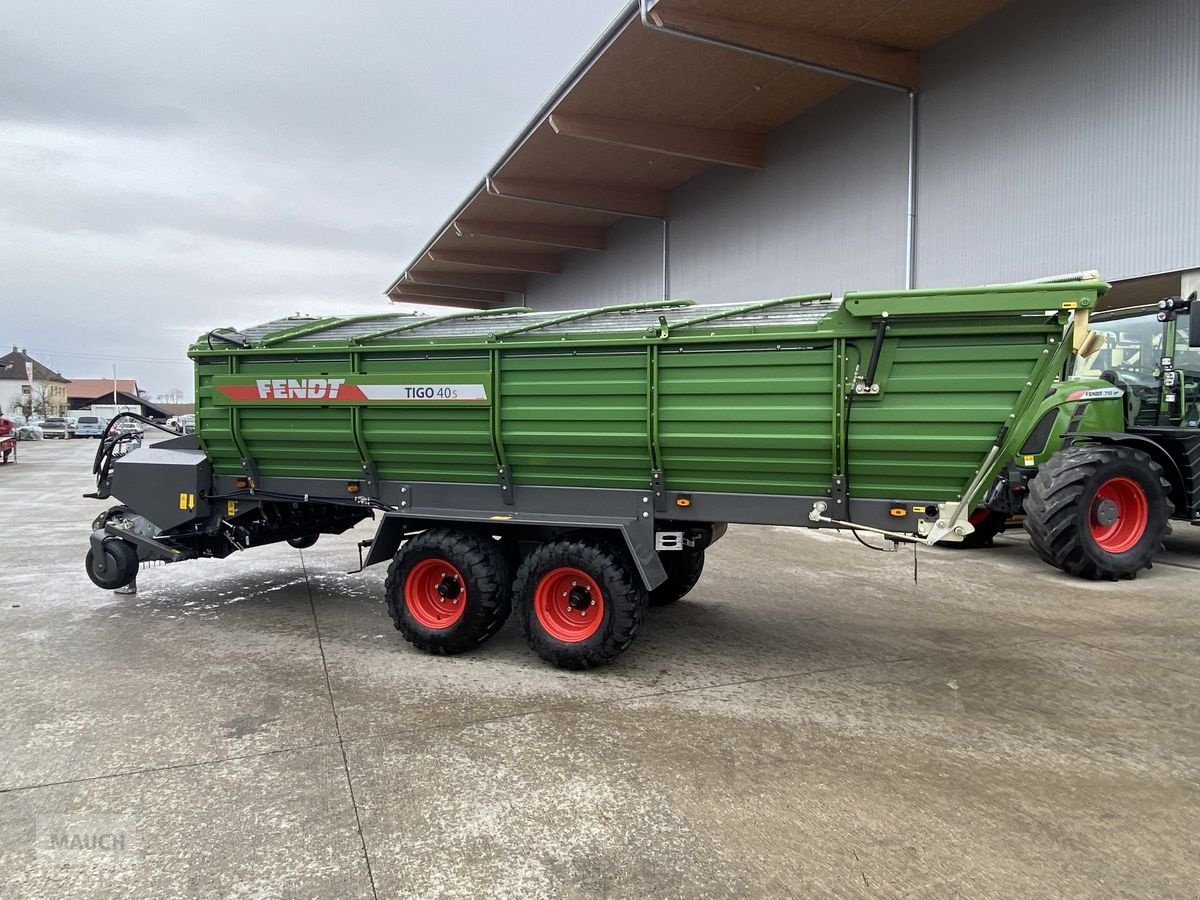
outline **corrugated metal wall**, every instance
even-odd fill
[[[656,220],[629,219],[616,224],[608,231],[608,249],[603,252],[577,251],[563,255],[561,275],[531,275],[528,280],[526,305],[545,309],[574,308],[623,303],[662,298],[662,223]]]
[[[930,286],[1016,280],[1093,266],[1112,280],[1200,266],[1200,3],[1195,0],[1060,0],[1018,0],[923,56],[918,196],[917,285]],[[907,100],[902,94],[855,86],[771,134],[765,171],[713,170],[679,189],[672,197],[671,294],[703,301],[753,299],[808,292],[900,287],[904,278]],[[661,225],[633,220],[614,227],[606,254],[573,253],[564,258],[563,275],[532,278],[527,303],[540,308],[576,307],[654,298],[661,295]]]
[[[1020,0],[923,56],[917,283],[930,286],[986,280],[1018,279],[1096,266],[1108,279],[1200,266],[1200,4],[1193,0],[1067,0],[1055,3]]]

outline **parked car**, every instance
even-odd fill
[[[68,437],[74,437],[77,427],[78,420],[77,417],[66,417],[68,432]]]
[[[48,439],[55,438],[67,440],[71,435],[69,424],[66,418],[60,417],[54,417],[46,419],[39,424],[44,438]]]
[[[117,422],[114,430],[121,434],[135,434],[140,440],[144,435],[144,427],[140,422],[130,419],[122,419]]]
[[[28,441],[37,440],[42,440],[44,435],[40,425],[36,424],[25,424],[17,427],[16,434],[18,440],[24,440]]]
[[[106,420],[99,416],[93,415],[80,415],[77,420],[74,436],[78,438],[93,438],[100,439],[107,424]]]

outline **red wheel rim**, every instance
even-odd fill
[[[991,510],[985,507],[979,507],[969,516],[968,521],[972,526],[977,526],[981,524],[989,518],[991,514]]]
[[[560,567],[547,572],[538,583],[535,589],[533,607],[538,623],[549,636],[565,643],[583,642],[597,632],[603,620],[605,606],[602,592],[596,581],[584,571],[573,567]]]
[[[1099,547],[1106,552],[1115,554],[1128,551],[1137,544],[1145,532],[1149,521],[1149,508],[1145,492],[1136,481],[1123,477],[1115,477],[1101,484],[1093,497],[1090,519],[1091,534]]]
[[[468,596],[464,580],[459,570],[448,562],[437,557],[419,561],[409,572],[404,584],[404,595],[405,603],[413,619],[426,628],[437,630],[449,628],[462,618],[465,612]]]

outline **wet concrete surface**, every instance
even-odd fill
[[[902,897],[1196,897],[1200,890],[1200,530],[1178,525],[1159,564],[1133,582],[1094,584],[1067,578],[1038,561],[1020,534],[1002,536],[989,551],[921,550],[893,554],[870,552],[845,535],[737,526],[711,552],[706,576],[686,601],[651,613],[637,642],[616,664],[587,674],[556,671],[527,650],[513,622],[474,655],[427,657],[400,640],[381,603],[383,568],[350,576],[370,524],[301,552],[282,546],[142,571],[136,597],[95,589],[81,569],[90,520],[106,505],[89,499],[92,441],[22,444],[20,462],[0,470],[0,897]]]

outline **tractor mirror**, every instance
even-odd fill
[[[1190,304],[1188,338],[1188,343],[1190,348],[1200,348],[1200,305],[1197,300],[1197,292],[1193,292],[1189,297]]]
[[[1103,348],[1106,341],[1105,335],[1094,331],[1089,333],[1083,341],[1078,351],[1078,357],[1083,358],[1090,357]]]

